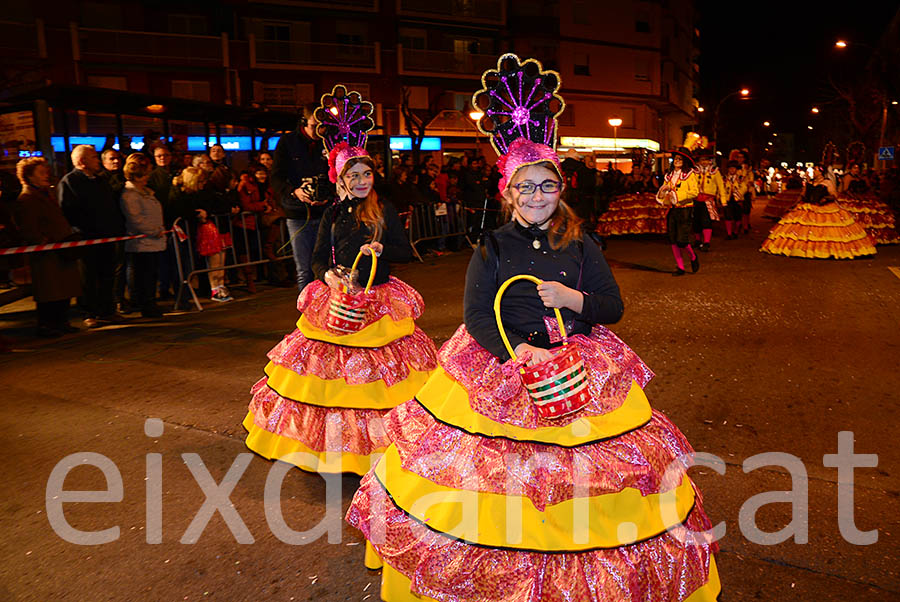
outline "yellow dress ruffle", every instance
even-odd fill
[[[834,202],[823,206],[807,203],[802,203],[789,212],[772,229],[760,250],[767,253],[804,258],[828,258],[847,259],[876,254],[876,249],[865,229],[855,220],[851,214]]]

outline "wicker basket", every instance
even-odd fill
[[[368,300],[367,295],[372,287],[377,267],[377,258],[373,251],[371,255],[372,260],[370,273],[365,290],[354,295],[347,292],[346,286],[341,290],[331,290],[329,310],[326,325],[327,329],[338,334],[348,334],[357,332],[365,326]],[[351,272],[356,270],[363,253],[359,252],[352,266]]]
[[[563,340],[563,346],[549,350],[554,357],[538,364],[523,367],[521,371],[523,382],[540,415],[545,418],[557,418],[576,412],[582,408],[591,400],[586,369],[576,346],[568,345],[564,323],[558,309],[553,308]],[[509,341],[502,324],[500,312],[501,297],[511,283],[520,280],[527,280],[536,284],[542,284],[541,279],[528,275],[517,275],[504,282],[495,296],[494,311],[500,334],[506,348],[512,358],[516,360],[516,355]]]

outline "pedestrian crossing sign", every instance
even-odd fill
[[[878,160],[894,160],[895,157],[894,148],[892,145],[887,147],[879,147]]]

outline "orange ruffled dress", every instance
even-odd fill
[[[897,230],[895,217],[890,207],[875,195],[870,193],[858,193],[844,192],[838,198],[838,202],[841,207],[851,213],[857,222],[861,224],[876,245],[891,244],[900,244],[900,235]]]
[[[804,202],[799,204],[782,218],[771,230],[759,251],[792,257],[850,259],[876,254],[876,249],[865,229],[856,221],[851,213],[844,209],[834,201],[823,204]],[[807,198],[824,200],[828,190],[822,185],[817,185],[807,191]]]
[[[669,208],[661,205],[657,202],[655,193],[634,193],[618,197],[610,203],[608,210],[598,218],[597,231],[601,236],[655,233],[666,234],[666,217]]]
[[[779,219],[786,213],[792,209],[800,200],[802,194],[802,190],[786,190],[777,194],[769,200],[764,210],[763,216],[768,218]]]
[[[371,467],[374,454],[380,455],[390,444],[383,425],[383,418],[392,408],[412,398],[436,368],[436,349],[432,341],[414,322],[425,306],[417,290],[392,276],[386,283],[375,286],[369,291],[364,327],[356,333],[340,334],[330,331],[327,322],[332,289],[319,280],[305,287],[298,300],[298,308],[302,313],[296,328],[269,352],[265,375],[253,387],[249,411],[243,423],[248,432],[246,447],[266,458],[283,460],[308,471],[327,473],[349,472],[364,475]]]

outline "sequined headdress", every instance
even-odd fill
[[[369,155],[365,149],[367,134],[374,126],[372,118],[373,107],[372,103],[364,100],[359,92],[348,92],[344,85],[336,85],[331,92],[321,97],[320,106],[314,111],[314,117],[317,121],[316,132],[329,151],[329,180],[335,184],[349,159]]]
[[[557,93],[561,85],[561,79],[557,72],[550,70],[545,71],[539,61],[532,59],[521,61],[517,55],[510,53],[499,56],[496,69],[487,70],[482,76],[482,88],[472,96],[472,104],[475,110],[483,114],[476,124],[479,130],[488,136],[495,151],[500,155],[497,165],[502,177],[499,183],[499,191],[504,191],[517,170],[523,166],[546,162],[553,164],[561,177],[560,162],[555,150],[558,132],[557,119],[565,107],[563,99]]]

